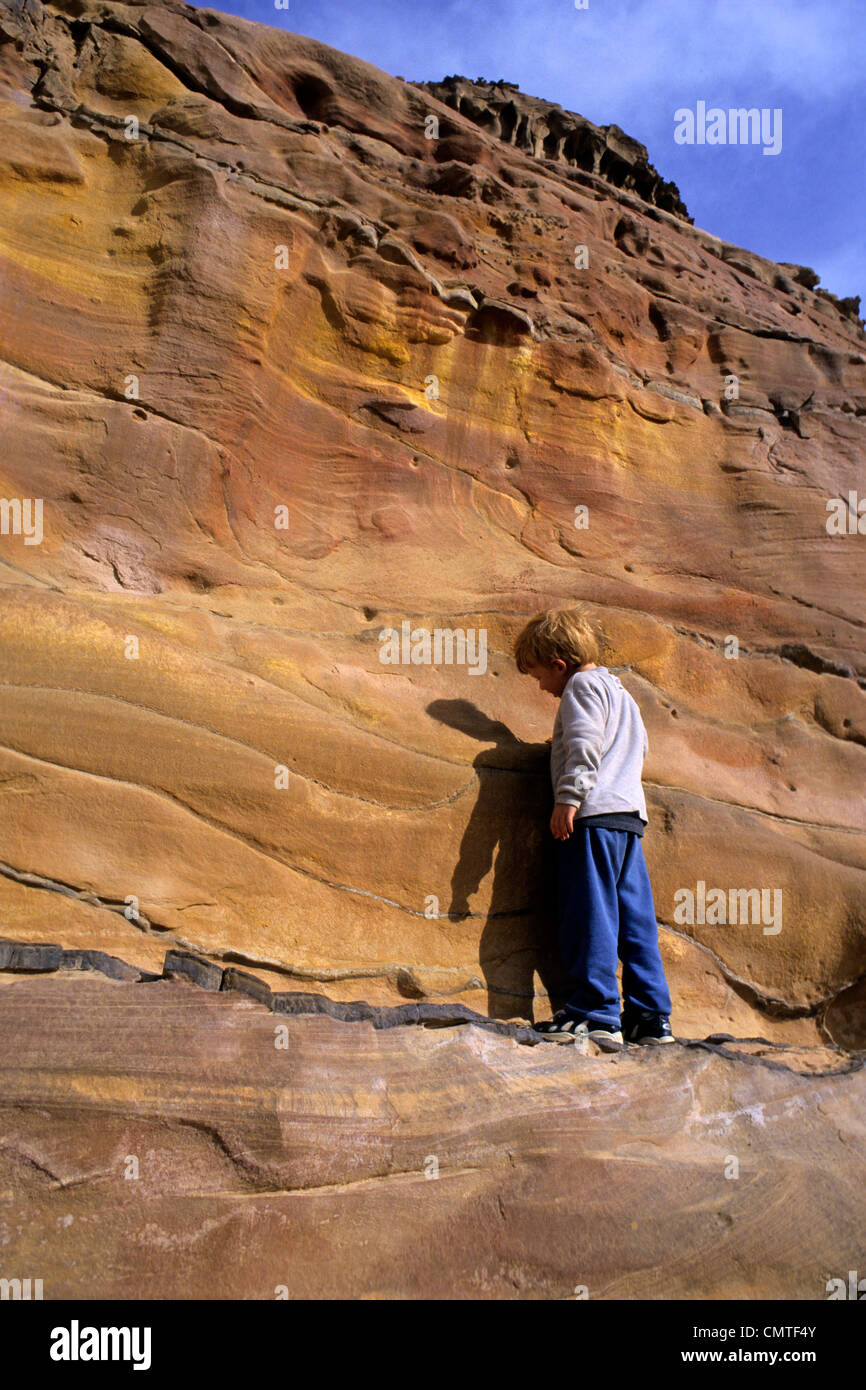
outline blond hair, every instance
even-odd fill
[[[532,619],[523,629],[515,640],[514,655],[518,670],[525,674],[530,666],[550,666],[554,660],[561,659],[576,667],[589,663],[598,663],[600,656],[600,641],[585,610],[579,607],[567,609],[550,609]]]

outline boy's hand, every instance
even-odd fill
[[[562,803],[557,803],[554,807],[551,819],[550,826],[554,838],[564,841],[570,837],[577,808],[575,806]]]

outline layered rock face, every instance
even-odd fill
[[[556,707],[512,666],[511,641],[529,614],[549,605],[583,600],[607,634],[606,660],[638,700],[649,732],[647,851],[677,1032],[693,1037],[714,1029],[795,1045],[864,1046],[864,562],[855,491],[863,486],[866,343],[854,305],[821,292],[808,268],[776,265],[698,229],[636,142],[521,94],[455,79],[423,89],[309,39],[186,5],[8,2],[0,5],[0,318],[3,429],[0,642],[1,934],[112,953],[156,972],[171,946],[254,971],[267,985],[390,1006],[406,1001],[461,1003],[495,1019],[543,1017],[564,989],[550,923],[547,740]]]
[[[242,995],[210,993],[175,980],[130,982],[68,973],[0,981],[0,1030],[13,1041],[0,1060],[0,1226],[4,1277],[41,1280],[44,1299],[464,1298],[469,1299],[825,1299],[861,1265],[864,1071],[830,1049],[701,1042],[603,1055],[541,1043],[531,1049],[484,1029],[378,1028],[321,1017],[279,1017]]]

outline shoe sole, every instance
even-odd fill
[[[658,1038],[650,1036],[642,1038],[630,1040],[630,1045],[647,1046],[657,1046],[672,1043],[678,1041],[672,1036]]]
[[[613,1034],[601,1031],[587,1032],[538,1033],[538,1037],[542,1040],[564,1044],[573,1043],[579,1038],[588,1038],[601,1045],[610,1044],[618,1048],[624,1046],[621,1032]]]

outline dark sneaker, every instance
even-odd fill
[[[625,1010],[622,1016],[622,1028],[624,1040],[628,1044],[649,1045],[656,1045],[675,1042],[668,1016],[647,1011],[635,1011]]]
[[[561,1010],[551,1019],[533,1025],[534,1030],[546,1040],[563,1043],[573,1042],[579,1037],[588,1037],[597,1042],[623,1044],[623,1036],[621,1030],[614,1024],[607,1024],[592,1022],[572,1016]]]

